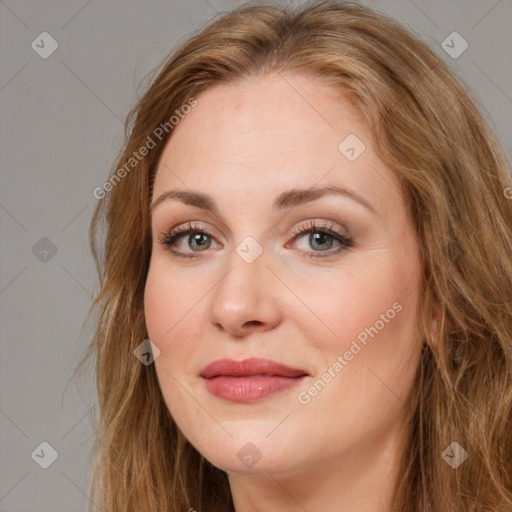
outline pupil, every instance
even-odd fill
[[[195,243],[200,247],[206,243],[207,242],[206,237],[208,236],[203,233],[198,233],[192,236],[194,243]],[[205,239],[201,242],[201,238]],[[191,247],[192,249],[192,246],[193,245],[189,244]]]
[[[325,241],[326,237],[330,236],[324,233],[315,233],[310,235],[310,241],[314,242],[316,244],[320,243],[318,244],[322,245]],[[330,247],[322,247],[319,249],[324,250],[329,249]]]

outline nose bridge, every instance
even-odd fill
[[[245,239],[234,249],[228,260],[227,271],[220,280],[211,296],[210,313],[210,319],[212,323],[225,330],[238,335],[246,331],[247,326],[259,326],[259,328],[267,328],[275,324],[279,313],[273,298],[275,290],[268,286],[268,280],[271,273],[266,266],[268,262],[262,250],[261,246],[257,247],[254,240]]]

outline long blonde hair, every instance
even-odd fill
[[[273,4],[247,4],[216,19],[177,48],[164,63],[127,118],[124,144],[96,209],[90,227],[90,241],[101,284],[90,311],[99,311],[94,337],[77,369],[94,355],[100,416],[95,429],[95,462],[89,490],[91,512],[95,504],[106,512],[167,512],[195,508],[201,512],[234,510],[226,474],[208,462],[189,444],[172,419],[160,392],[154,365],[144,366],[134,355],[134,350],[147,336],[143,310],[143,294],[151,251],[149,207],[157,161],[172,130],[161,140],[151,135],[185,104],[213,85],[284,72],[313,73],[334,86],[358,109],[370,127],[378,156],[399,178],[421,249],[423,276],[418,327],[425,343],[415,382],[410,444],[405,449],[394,499],[394,512],[510,511],[512,505],[512,204],[505,192],[510,186],[509,170],[503,150],[466,89],[434,52],[390,19],[354,2],[316,1],[297,7]],[[470,455],[456,470],[443,460],[442,453],[453,442],[459,443]],[[156,143],[142,159],[126,164],[141,147],[148,144],[148,136]]]

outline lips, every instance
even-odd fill
[[[242,377],[258,375],[269,376],[278,376],[292,378],[308,375],[305,370],[290,367],[280,363],[266,359],[254,358],[237,361],[229,359],[224,359],[213,362],[204,368],[200,375],[205,378],[209,379],[220,376]]]
[[[304,370],[290,367],[281,363],[265,359],[252,358],[240,361],[236,361],[229,359],[218,360],[205,367],[200,374],[205,380],[207,390],[216,397],[230,402],[249,403],[258,401],[277,393],[285,391],[299,384],[309,374]]]

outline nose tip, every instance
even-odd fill
[[[262,259],[258,258],[250,264],[236,254],[232,254],[234,259],[230,259],[231,269],[217,285],[214,292],[211,296],[210,311],[210,322],[218,328],[236,337],[242,337],[254,331],[269,330],[279,322],[279,312],[275,298],[275,287],[269,286],[267,280],[273,278]]]
[[[234,312],[230,313],[225,311],[219,315],[218,311],[213,317],[217,319],[213,323],[218,329],[236,338],[242,338],[253,332],[269,330],[272,325],[272,319],[268,317],[264,320],[252,320],[244,321],[242,317],[251,314],[248,310],[244,315],[244,312]],[[255,316],[259,313],[252,311],[253,316]]]

